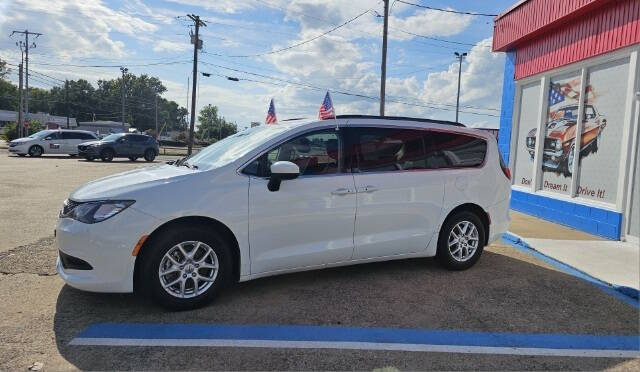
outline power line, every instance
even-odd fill
[[[292,45],[275,50],[255,54],[247,55],[229,55],[226,57],[237,58],[242,58],[257,57],[274,54],[289,50],[306,44],[316,40],[343,27],[359,18],[365,14],[371,11],[371,9],[368,9],[363,12],[336,26],[331,29],[313,37],[309,39],[296,43]]]
[[[378,101],[380,97],[376,97],[363,94],[316,86],[311,84],[300,82],[296,82],[286,79],[282,79],[256,73],[250,72],[202,61],[203,64],[228,70],[278,81],[298,86],[308,89],[320,91],[329,91],[332,93]],[[444,111],[454,111],[454,109],[448,109],[440,107],[436,107],[432,105],[406,102],[396,99],[387,99],[387,101],[405,105],[421,107]],[[459,111],[461,112],[476,115],[495,117],[499,117],[499,115],[466,111]],[[240,78],[237,80],[247,80],[249,79]],[[265,82],[259,82],[261,83],[268,84]]]
[[[489,48],[492,46],[484,45],[481,43],[469,43],[453,41],[436,38],[424,35],[418,34],[401,29],[393,27],[388,27],[394,30],[399,31],[406,34],[426,39],[431,40],[459,45],[478,46]],[[433,44],[428,44],[434,46],[443,47],[445,46],[441,46]]]
[[[110,65],[89,65],[67,64],[61,64],[39,63],[32,63],[34,64],[42,66],[72,67],[83,68],[120,68],[124,64]],[[178,64],[191,63],[193,60],[179,60],[181,61],[162,62],[143,64],[127,64],[128,67],[142,67],[162,65],[171,65]]]
[[[413,6],[427,9],[437,11],[458,14],[477,16],[494,17],[498,16],[496,15],[498,14],[492,14],[480,13],[464,11],[457,11],[449,9],[445,9],[432,7],[419,4],[412,3],[401,0],[395,0],[398,2]]]

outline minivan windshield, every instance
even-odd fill
[[[247,154],[247,153],[255,148],[289,129],[288,127],[275,125],[269,126],[260,126],[248,129],[237,133],[211,145],[205,148],[187,160],[188,164],[197,166],[198,169],[203,170],[219,168],[232,162]]]
[[[112,142],[117,140],[119,138],[125,134],[119,133],[115,133],[117,134],[112,134],[103,138],[102,141],[108,142]]]
[[[42,130],[27,137],[30,138],[38,139],[42,138],[46,137],[46,136],[54,131],[51,130]]]

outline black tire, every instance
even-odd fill
[[[135,162],[137,159],[137,157],[135,157],[131,156],[130,158],[129,156],[129,160],[133,162]]]
[[[28,154],[16,154],[20,157],[24,157]]]
[[[37,145],[34,145],[29,148],[28,152],[31,157],[40,157],[44,152],[43,148],[41,146]]]
[[[166,230],[152,238],[142,255],[140,267],[140,287],[155,303],[172,310],[187,310],[200,307],[212,301],[219,293],[231,277],[232,269],[232,263],[231,246],[223,236],[208,228],[197,226],[183,226]],[[178,244],[190,241],[196,241],[201,242],[211,247],[217,258],[218,265],[218,271],[212,284],[201,293],[193,297],[187,298],[180,298],[173,295],[163,288],[159,274],[158,275],[165,254]],[[195,282],[187,277],[185,288],[191,283],[191,290]],[[208,268],[194,269],[200,274],[204,272],[206,276]],[[186,270],[178,272],[176,278],[187,274],[179,274],[187,271],[186,266],[182,266]],[[173,280],[172,276],[166,280]]]
[[[156,155],[156,152],[152,149],[146,149],[144,153],[144,157],[145,161],[150,162],[151,162],[155,159]]]
[[[86,160],[90,162],[94,160],[94,157],[85,157]]]
[[[484,226],[481,220],[476,214],[469,211],[461,211],[448,218],[445,222],[440,232],[437,249],[436,258],[442,266],[450,270],[464,270],[470,268],[477,262],[481,255],[486,241],[486,234]],[[477,234],[477,246],[471,255],[463,261],[455,257],[449,248],[449,239],[454,228],[459,233],[458,225],[465,222],[470,223],[476,228]],[[464,251],[464,248],[457,246],[451,248],[456,252],[458,248]],[[460,253],[461,259],[463,254]]]
[[[113,159],[115,155],[114,151],[111,149],[108,148],[103,150],[102,151],[100,155],[102,161],[107,162],[111,162]]]

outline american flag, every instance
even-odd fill
[[[274,103],[273,99],[271,99],[267,115],[265,121],[266,125],[273,124],[277,124],[277,120]]]
[[[553,106],[565,100],[565,94],[563,94],[562,87],[557,84],[552,84],[550,89],[549,96],[549,106]]]
[[[327,91],[323,102],[319,110],[319,114],[318,118],[321,120],[331,119],[335,119],[335,113],[331,98],[329,92]]]

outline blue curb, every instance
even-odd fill
[[[195,339],[289,341],[361,342],[403,344],[442,345],[487,347],[533,348],[569,350],[617,350],[640,351],[640,339],[637,335],[629,336],[594,335],[539,333],[513,333],[446,330],[389,328],[374,327],[370,328],[340,326],[281,325],[193,324],[116,323],[97,323],[90,326],[79,334],[76,338],[101,339],[137,339],[141,340],[156,339],[188,340]]]
[[[543,261],[568,274],[579,278],[589,282],[603,291],[640,310],[640,292],[636,289],[624,286],[620,286],[605,282],[582,271],[567,264],[557,260],[538,251],[523,240],[508,232],[502,235],[502,240],[519,250]]]

